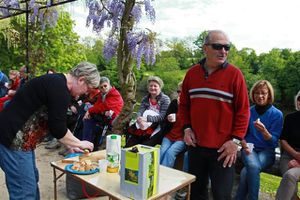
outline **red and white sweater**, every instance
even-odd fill
[[[239,69],[230,64],[221,67],[208,76],[201,64],[196,64],[188,70],[184,80],[180,99],[179,112],[182,112],[185,127],[191,126],[195,134],[198,146],[210,148],[220,148],[228,139],[235,138],[243,139],[247,130],[249,118],[249,103],[247,89],[243,75]]]

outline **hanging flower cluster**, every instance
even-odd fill
[[[42,30],[45,30],[46,25],[48,25],[51,27],[57,26],[56,25],[59,15],[56,9],[52,9],[50,8],[51,4],[51,0],[47,0],[46,5],[46,9],[40,9],[41,5],[42,4],[37,3],[36,0],[30,0],[28,6],[31,11],[32,11],[30,14],[30,22],[32,23],[39,22]]]
[[[88,26],[92,25],[93,31],[98,32],[102,31],[104,27],[110,28],[109,38],[105,42],[103,53],[106,59],[109,60],[115,55],[119,44],[119,36],[118,34],[122,28],[121,21],[123,17],[125,10],[125,0],[87,0],[86,5],[89,10],[89,15],[87,16],[86,25]],[[155,33],[148,31],[139,31],[136,27],[140,21],[142,17],[143,11],[143,7],[145,13],[153,24],[155,20],[155,11],[152,5],[152,0],[142,0],[140,1],[135,1],[133,6],[130,12],[131,22],[132,28],[128,30],[125,41],[127,42],[128,49],[133,57],[136,58],[137,63],[137,67],[140,68],[142,57],[144,57],[147,64],[154,64],[156,52]]]
[[[20,5],[18,0],[4,0],[0,5],[4,7],[15,9],[20,9]],[[5,17],[10,15],[12,11],[13,10],[11,10],[4,8],[0,8],[0,11],[1,15]],[[2,4],[4,5],[1,5]]]
[[[4,6],[0,9],[0,15],[3,17],[7,17],[16,13],[21,12],[21,13],[26,12],[26,3],[28,2],[28,9],[30,13],[29,19],[30,23],[39,23],[42,29],[44,30],[47,24],[51,27],[53,27],[56,25],[58,17],[58,13],[56,9],[52,8],[50,8],[51,6],[52,0],[40,1],[33,0],[27,1],[11,0],[3,0],[5,1],[0,2],[0,6]]]

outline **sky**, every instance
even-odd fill
[[[154,6],[156,13],[156,21],[153,25],[147,20],[143,20],[142,27],[146,27],[158,33],[161,39],[169,39],[178,38],[183,39],[189,37],[196,37],[202,32],[206,30],[220,29],[227,33],[231,41],[239,50],[246,47],[254,49],[258,53],[268,52],[273,48],[288,48],[294,51],[300,51],[300,22],[300,0],[154,0]],[[84,3],[79,1],[69,8],[76,25],[74,29],[82,38],[88,36],[96,36],[96,33],[93,33],[91,27],[87,28],[84,23],[88,14],[88,9],[83,9]]]

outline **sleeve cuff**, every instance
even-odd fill
[[[232,137],[231,135],[232,139],[236,139],[242,141],[244,139],[238,136],[232,135]]]
[[[190,124],[185,124],[182,129],[183,131],[188,128],[192,128]]]

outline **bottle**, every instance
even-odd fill
[[[108,160],[107,171],[107,172],[112,173],[117,173],[119,169],[120,156],[121,150],[121,137],[118,135],[111,134],[113,135],[107,135],[106,154],[106,159]]]

